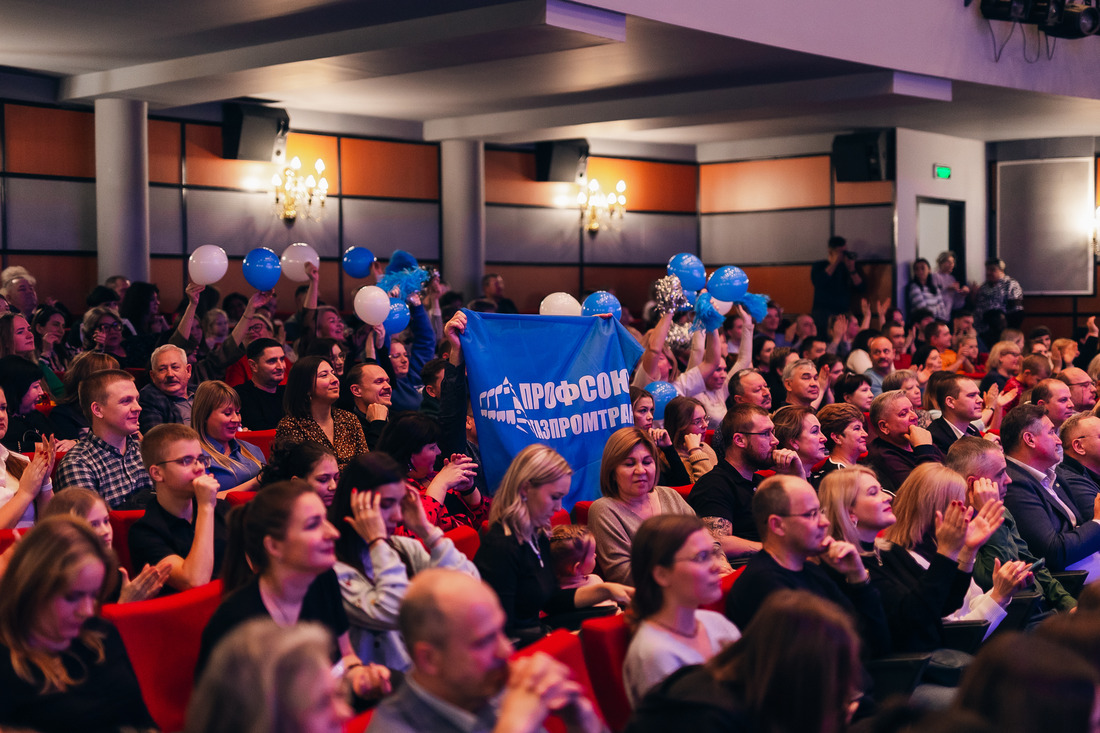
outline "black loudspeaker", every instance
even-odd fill
[[[563,182],[574,183],[584,176],[586,171],[589,146],[586,140],[582,139],[567,140],[536,143],[535,147],[536,169],[536,182]]]
[[[895,179],[894,156],[894,130],[883,130],[881,131],[856,133],[836,136],[833,142],[831,157],[837,182],[845,182],[890,181]]]
[[[289,129],[289,116],[285,109],[237,103],[224,103],[223,108],[223,158],[230,159],[255,160],[269,162],[282,162],[285,155],[286,140]]]

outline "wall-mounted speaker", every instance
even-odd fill
[[[535,147],[536,169],[536,182],[563,182],[574,183],[584,177],[586,171],[589,148],[587,140],[579,139],[536,143]]]
[[[223,157],[227,159],[255,160],[269,162],[284,162],[290,119],[285,109],[248,104],[223,103]]]
[[[895,134],[892,129],[835,136],[833,143],[831,158],[837,182],[846,182],[889,181],[895,179],[895,165],[894,148]]]

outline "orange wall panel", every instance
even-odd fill
[[[890,181],[858,182],[834,182],[834,196],[836,205],[890,204],[894,202],[894,183]]]
[[[599,180],[603,192],[614,192],[618,181],[623,180],[626,184],[627,211],[695,212],[697,203],[697,168],[695,164],[678,164],[610,158],[590,157],[587,166],[587,178]]]
[[[518,310],[522,313],[538,313],[539,306],[543,298],[551,293],[560,291],[567,292],[579,298],[579,268],[574,266],[487,265],[487,271],[495,272],[505,279],[505,294],[516,303]],[[473,294],[463,293],[467,300],[472,299]]]
[[[487,203],[556,207],[575,206],[578,189],[577,184],[558,182],[535,182],[535,157],[533,153],[495,150],[486,150],[484,155],[485,167],[485,199]]]
[[[628,309],[635,319],[641,319],[643,307],[649,298],[649,288],[651,283],[667,274],[667,268],[659,266],[641,268],[635,267],[625,268],[602,266],[585,266],[585,290],[605,290],[614,294],[624,309]]]
[[[187,266],[187,259],[180,257],[153,257],[150,262],[150,281],[156,284],[158,288],[162,312],[171,313],[178,306],[184,295],[183,275]],[[223,296],[229,291],[223,290],[220,284],[215,285]],[[231,261],[230,270],[234,266]]]
[[[98,283],[96,255],[90,253],[81,255],[22,254],[9,256],[8,265],[23,265],[38,279],[37,292],[41,303],[53,298],[61,302],[74,314],[78,316],[87,309],[85,298]]]
[[[749,292],[767,295],[787,313],[797,313],[808,312],[812,309],[813,289],[810,278],[811,265],[781,265],[777,266],[747,266],[743,268],[749,279]],[[862,267],[867,279],[868,289],[864,296],[871,302],[884,299],[893,300],[892,266],[888,263],[865,263]],[[858,307],[858,299],[853,299],[853,308]]]
[[[345,138],[341,142],[344,192],[348,195],[439,200],[439,148],[434,145],[412,144]]]
[[[7,155],[6,168],[7,172],[95,178],[95,153],[94,120],[92,113],[15,105],[4,105]]]
[[[334,195],[339,193],[340,170],[338,150],[338,138],[333,136],[297,133],[288,134],[285,160],[289,161],[298,156],[302,164],[302,170],[308,175],[314,174],[315,164],[318,159],[322,159],[325,165],[323,175],[327,180],[329,193]]]
[[[160,120],[148,120],[149,178],[150,182],[178,184],[181,182],[181,165],[180,142],[181,127],[180,123]]]
[[[187,124],[185,129],[186,185],[209,186],[235,189],[268,190],[271,186],[271,178],[276,169],[272,163],[259,161],[231,160],[222,158],[222,143],[221,128],[213,125]]]
[[[826,206],[830,205],[830,166],[828,156],[809,157],[700,165],[700,211],[704,213],[749,211]]]

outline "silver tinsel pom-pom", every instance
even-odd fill
[[[662,315],[688,309],[690,305],[684,294],[679,278],[673,275],[669,275],[656,281],[655,286],[655,310]]]
[[[666,341],[666,345],[674,351],[680,351],[689,349],[692,341],[692,334],[690,324],[675,323],[671,325]]]

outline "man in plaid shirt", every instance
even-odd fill
[[[91,422],[91,429],[64,457],[59,467],[58,486],[88,488],[100,494],[111,509],[142,509],[151,496],[152,481],[142,462],[137,434],[141,408],[138,401],[139,393],[131,375],[121,370],[104,370],[93,374],[80,384],[80,402],[82,410]]]

